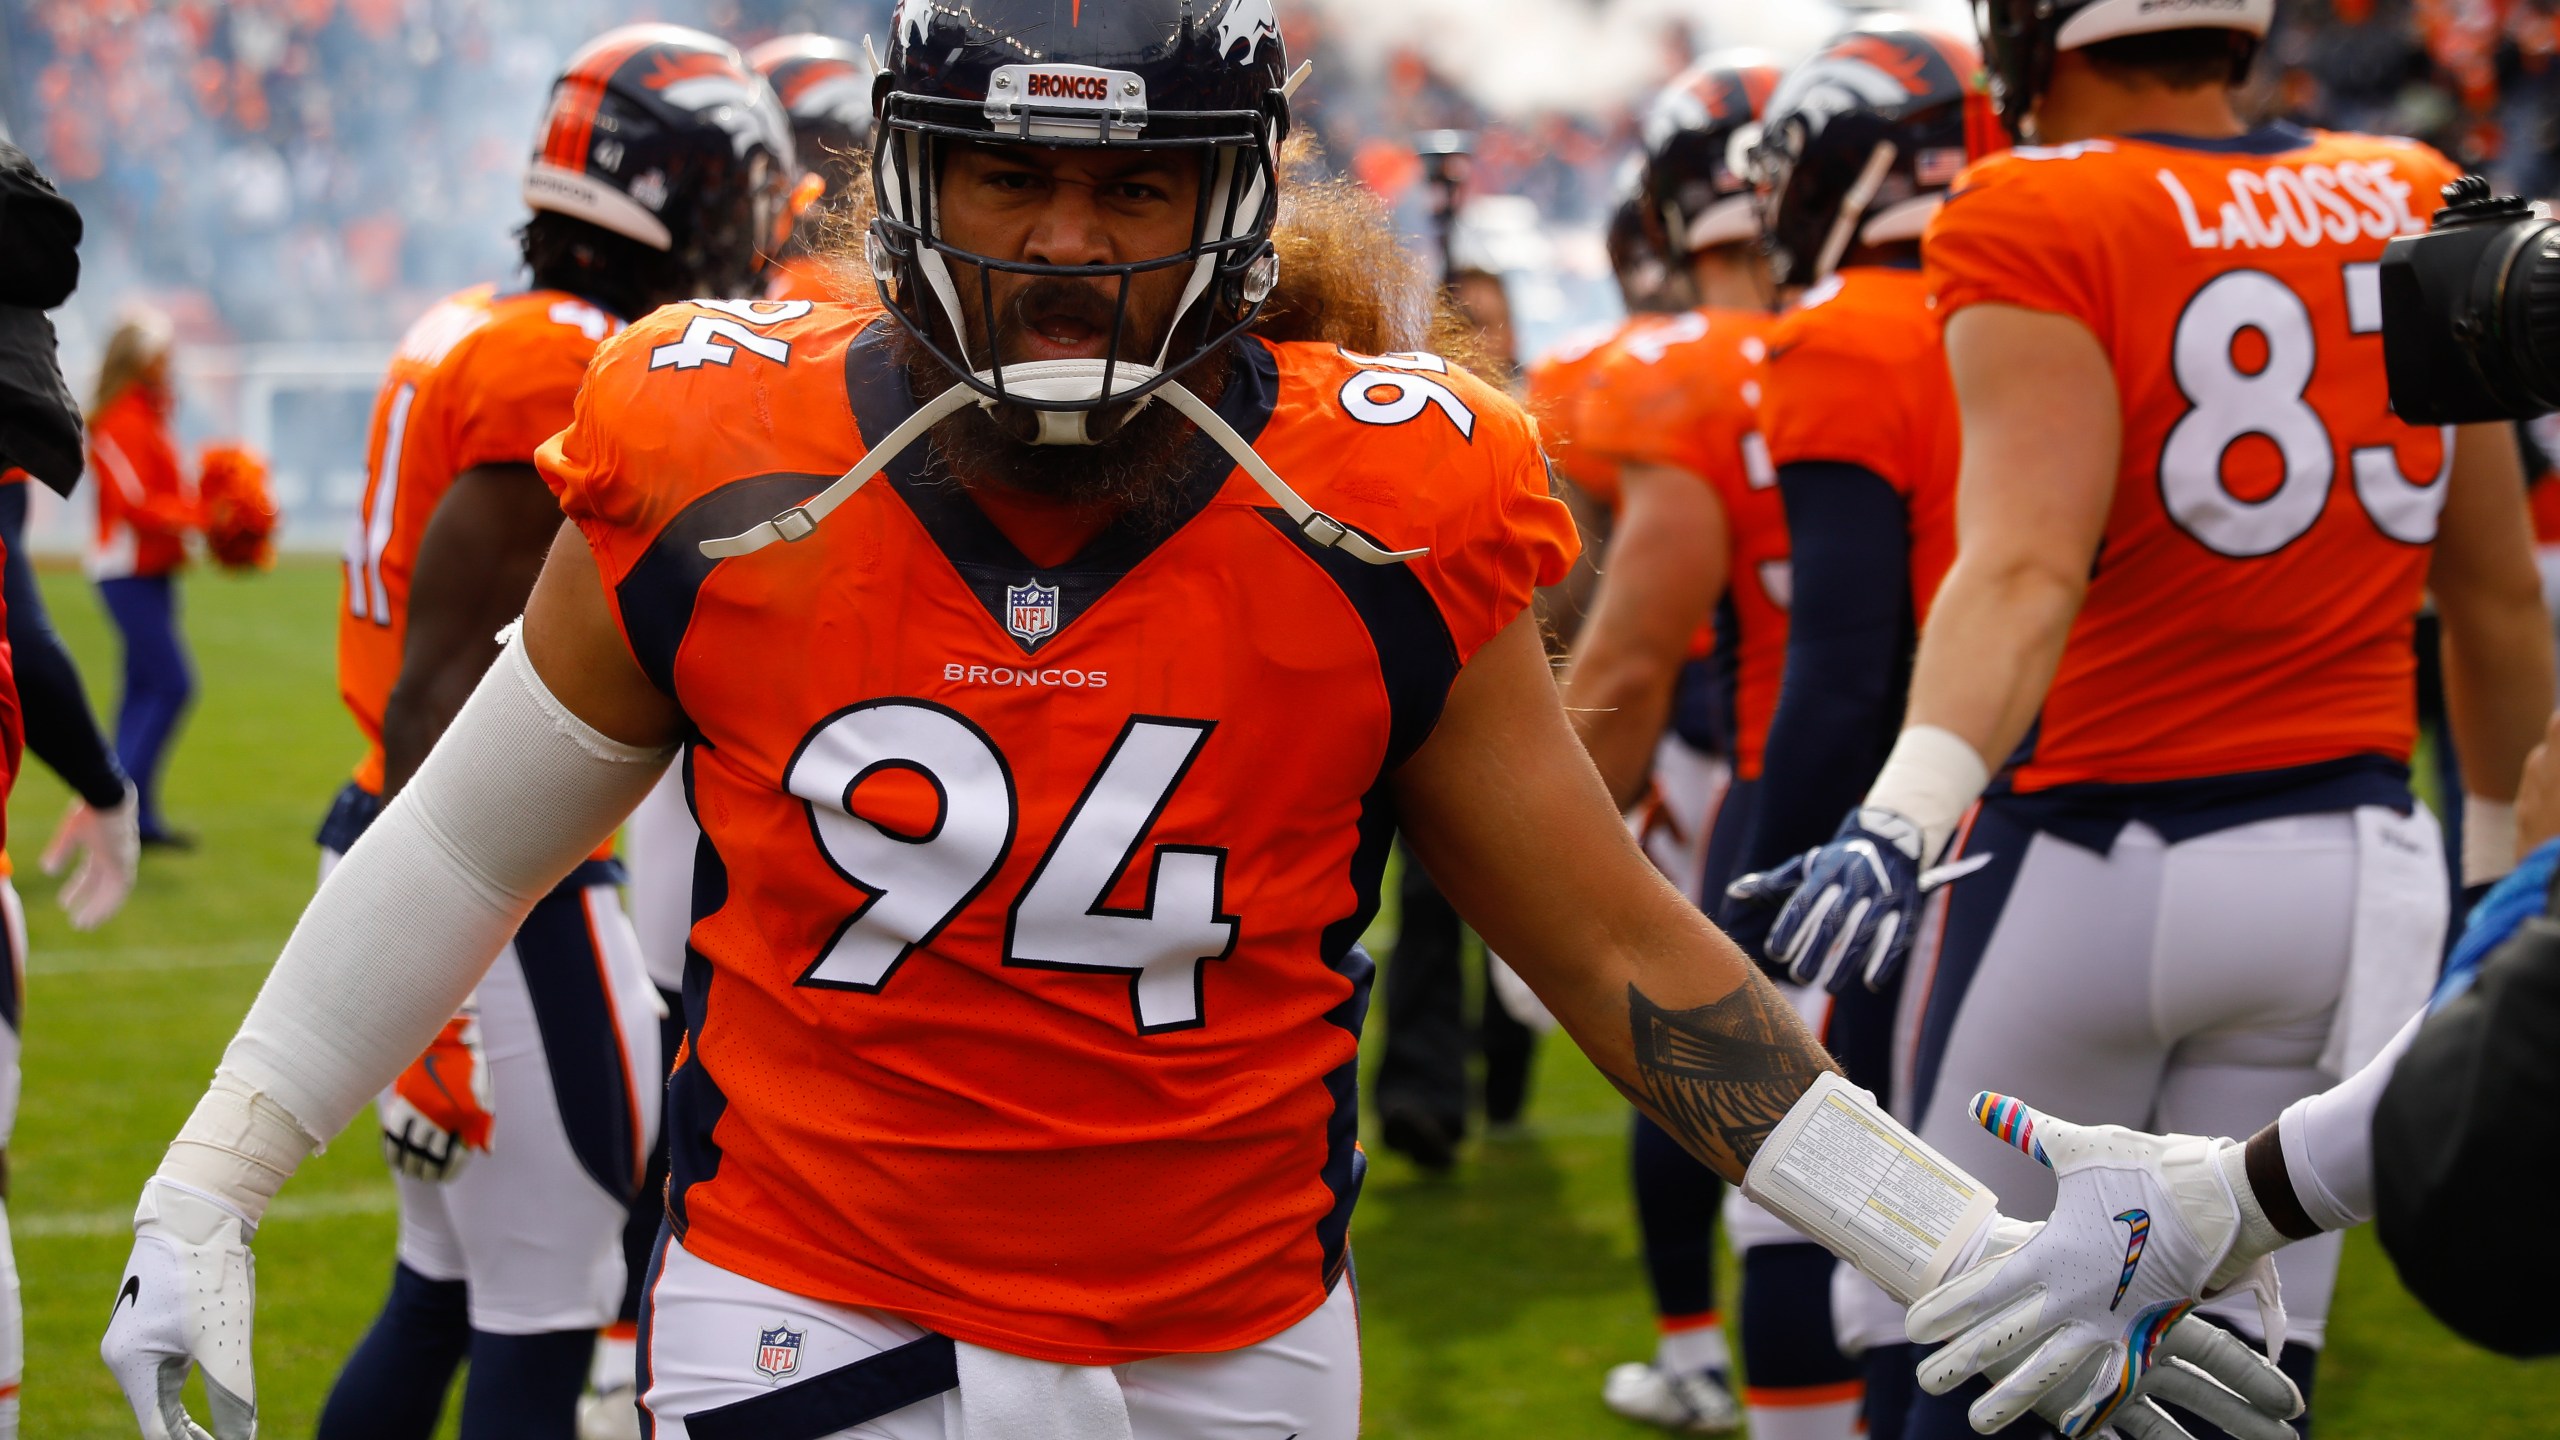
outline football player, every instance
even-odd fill
[[[521,236],[532,288],[509,292],[483,286],[440,302],[404,338],[377,405],[368,484],[349,551],[340,624],[341,690],[370,747],[321,831],[324,877],[400,792],[497,652],[496,632],[521,610],[560,514],[532,462],[538,445],[569,423],[576,393],[597,346],[629,322],[684,296],[753,294],[760,253],[776,238],[792,162],[789,136],[768,88],[724,41],[671,26],[613,30],[578,52],[557,82],[524,190],[533,214]],[[323,1437],[430,1434],[457,1364],[470,1360],[460,1422],[464,1436],[568,1432],[598,1330],[612,1320],[627,1283],[619,1238],[659,1125],[659,1017],[615,888],[620,876],[607,843],[539,899],[474,997],[381,1100],[384,1147],[398,1174],[402,1237],[389,1302],[342,1372],[319,1423]]]
[[[1917,238],[1967,158],[1997,143],[1977,54],[1962,38],[1880,14],[1837,36],[1787,78],[1774,101],[1754,156],[1775,280],[1797,299],[1772,335],[1760,422],[1785,512],[1792,578],[1784,677],[1738,868],[1758,872],[1821,841],[1827,819],[1871,781],[1899,721],[1909,652],[1952,553],[1958,440],[1937,324],[1922,287]],[[1832,1258],[1755,1205],[1734,1199],[1729,1233],[1746,1258],[1745,1347],[1756,1431],[1844,1437],[1863,1415],[1869,1434],[1890,1439],[1911,1385],[1892,1309],[1870,1316],[1872,1289],[1844,1275],[1835,1307]],[[1803,1014],[1859,1083],[1889,1095],[1889,1002],[1837,1002],[1817,988],[1787,987]],[[1746,884],[1747,901],[1721,900],[1726,927],[1750,948],[1776,913]],[[1867,1354],[1862,1373],[1842,1346]]]
[[[2436,825],[2411,799],[2412,626],[2424,591],[2441,613],[2448,705],[2467,796],[2469,880],[2488,880],[2513,864],[2511,797],[2551,700],[2551,659],[2513,433],[2504,426],[2442,431],[2400,423],[2387,406],[2376,263],[2391,236],[2417,233],[2453,167],[2422,144],[2242,122],[2230,97],[2271,21],[2272,0],[2201,10],[2112,0],[1999,0],[1978,8],[2001,117],[2031,145],[1970,170],[1926,236],[1926,261],[1963,415],[1960,548],[1919,647],[1906,725],[1873,788],[1811,862],[1769,942],[1804,978],[1848,987],[1888,983],[1920,930],[1922,892],[1965,871],[1923,943],[1911,1112],[1922,1134],[2029,1214],[2051,1204],[2054,1183],[1975,1122],[1977,1092],[2028,1094],[2077,1120],[2199,1134],[2247,1134],[2371,1056],[2427,996],[2447,908]],[[2293,1312],[2285,1363],[2307,1391],[2339,1251],[2328,1239],[2286,1249],[2278,1262]],[[1914,1429],[1940,1435],[1964,1424],[1960,1406],[1923,1402]],[[2271,1339],[2255,1312],[2226,1302],[2215,1313],[2253,1337]]]
[[[1358,1190],[1357,1035],[1372,967],[1359,947],[1397,831],[1602,1069],[1722,1175],[1743,1177],[1911,1291],[2009,1243],[1986,1190],[1932,1169],[1923,1211],[1848,1183],[1875,1145],[1914,1143],[1840,1077],[1789,1007],[1638,852],[1567,722],[1530,605],[1575,551],[1529,421],[1504,395],[1436,357],[1327,344],[1328,304],[1284,307],[1307,323],[1256,333],[1275,288],[1276,148],[1290,125],[1288,64],[1271,0],[1085,0],[1065,27],[1052,0],[907,1],[896,12],[874,143],[875,235],[894,310],[880,321],[806,303],[670,307],[607,342],[542,466],[569,516],[521,629],[415,777],[325,883],[137,1212],[136,1248],[102,1348],[149,1436],[188,1432],[180,1396],[197,1365],[222,1440],[253,1428],[251,1233],[277,1187],[456,1008],[526,911],[654,786],[679,742],[703,838],[673,1094],[669,1216],[643,1314],[643,1398],[656,1436],[1353,1436],[1360,1407],[1348,1220]],[[1298,280],[1355,303],[1412,266],[1391,250],[1294,249]],[[2226,1336],[2218,1360],[2255,1413],[2292,1405]],[[1917,1229],[1860,1229],[1879,1203]]]
[[[804,33],[775,37],[746,52],[749,63],[771,86],[788,116],[797,159],[805,171],[793,195],[791,235],[773,260],[767,299],[877,303],[867,280],[818,255],[826,215],[846,212],[856,194],[869,146],[874,71],[858,47],[829,36]]]
[[[1582,396],[1577,449],[1615,475],[1617,499],[1610,558],[1566,669],[1565,703],[1584,742],[1655,864],[1693,901],[1723,888],[1711,835],[1747,805],[1784,652],[1785,531],[1754,420],[1770,295],[1750,187],[1734,140],[1756,122],[1780,72],[1756,53],[1706,56],[1654,100],[1645,122],[1644,211],[1656,250],[1682,258],[1698,308],[1622,336],[1602,357]],[[1632,1137],[1633,1182],[1659,1336],[1654,1359],[1613,1368],[1603,1398],[1616,1413],[1679,1430],[1714,1434],[1739,1424],[1714,1284],[1714,1219],[1724,1189],[1715,1174],[1639,1113]]]

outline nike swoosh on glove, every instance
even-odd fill
[[[382,1146],[386,1163],[396,1171],[433,1182],[450,1182],[461,1175],[474,1154],[488,1151],[495,1130],[489,1072],[476,1011],[468,1008],[447,1021],[427,1050],[402,1073],[379,1104]]]
[[[254,1261],[249,1246],[252,1228],[236,1209],[191,1187],[156,1178],[146,1184],[135,1221],[135,1241],[101,1346],[101,1355],[131,1405],[145,1440],[254,1440],[256,1416],[251,1340],[254,1305]],[[190,1371],[202,1367],[213,1428],[208,1432],[186,1413],[181,1394]]]
[[[1741,877],[1728,887],[1729,898],[1748,905],[1785,901],[1767,937],[1767,960],[1784,968],[1795,983],[1842,993],[1855,978],[1874,991],[1888,986],[1908,952],[1921,903],[1928,893],[1989,863],[1986,855],[1923,872],[1923,831],[1916,823],[1893,811],[1871,806],[1852,812],[1830,842],[1772,870]]]
[[[1974,1114],[1987,1130],[2054,1170],[2059,1188],[2052,1217],[2014,1248],[1993,1254],[1917,1300],[1908,1317],[1910,1338],[1921,1345],[1948,1342],[1918,1369],[1922,1388],[1941,1395],[1976,1373],[1998,1377],[1968,1413],[1975,1430],[1989,1434],[2036,1410],[2073,1438],[2116,1430],[2137,1440],[2171,1440],[2184,1432],[2164,1414],[2127,1404],[2145,1393],[2177,1404],[2244,1440],[2285,1440],[2300,1396],[2273,1363],[2230,1335],[2188,1315],[2200,1299],[2239,1283],[2256,1291],[2270,1356],[2281,1348],[2285,1318],[2271,1258],[2243,1247],[2243,1208],[2217,1152],[2235,1142],[2071,1125],[1987,1091],[1975,1097]]]

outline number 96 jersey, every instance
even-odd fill
[[[1925,237],[1926,266],[1942,319],[1984,302],[2061,314],[2085,324],[2107,353],[2121,398],[2121,468],[2095,571],[2030,748],[2014,778],[2021,791],[2087,782],[2142,783],[2270,771],[2370,754],[2406,761],[2414,736],[2411,631],[2451,467],[2451,433],[2403,424],[2387,407],[2377,261],[2391,237],[2421,232],[2438,189],[2459,172],[2439,154],[2417,143],[2272,125],[2225,141],[2122,137],[1996,155],[1968,171]]]
[[[892,1312],[971,1343],[1077,1364],[1230,1349],[1267,1338],[1315,1310],[1341,1272],[1357,1185],[1355,1070],[1370,967],[1355,943],[1373,916],[1393,823],[1383,781],[1429,735],[1457,670],[1569,566],[1576,542],[1525,417],[1498,393],[1428,356],[1352,356],[1328,347],[1237,342],[1217,408],[1313,505],[1416,561],[1374,567],[1305,540],[1213,444],[1195,433],[1163,478],[1172,509],[1150,526],[1118,521],[1064,565],[1033,565],[992,525],[924,445],[908,450],[801,542],[714,563],[697,549],[811,498],[916,408],[887,329],[837,307],[728,303],[664,309],[598,355],[572,428],[545,448],[540,464],[596,556],[633,656],[691,720],[687,789],[701,827],[686,992],[688,1043],[672,1082],[670,1219],[692,1254],[793,1293]]]

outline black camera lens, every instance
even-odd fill
[[[2380,278],[2386,356],[2393,406],[2402,419],[2414,424],[2454,424],[2529,417],[2560,409],[2560,225],[2542,218],[2517,197],[2491,197],[2485,180],[2469,176],[2446,189],[2447,205],[2427,235],[2394,240],[2383,256]]]

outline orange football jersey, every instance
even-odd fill
[[[484,285],[446,298],[418,320],[400,342],[374,409],[367,461],[368,478],[347,549],[339,634],[340,693],[368,742],[355,781],[376,796],[383,787],[382,718],[402,661],[408,591],[419,540],[454,477],[478,465],[531,463],[541,442],[568,425],[585,369],[598,344],[622,323],[588,301],[554,290],[501,295]]]
[[[1744,312],[1695,311],[1625,335],[1608,352],[1586,391],[1581,447],[1611,464],[1656,464],[1679,468],[1710,486],[1721,502],[1728,536],[1728,577],[1724,595],[1701,638],[1730,646],[1736,681],[1734,709],[1736,775],[1745,780],[1758,778],[1769,723],[1774,715],[1784,666],[1789,576],[1784,508],[1767,448],[1756,428],[1771,317]]]
[[[1526,378],[1526,405],[1538,424],[1546,452],[1562,475],[1598,503],[1615,510],[1618,492],[1616,466],[1581,444],[1583,396],[1617,341],[1644,316],[1617,325],[1572,338],[1532,366]]]
[[[772,304],[662,309],[600,352],[571,429],[544,448],[541,467],[593,548],[632,655],[689,717],[688,793],[704,833],[686,989],[689,1044],[670,1086],[671,1221],[693,1254],[791,1293],[889,1311],[969,1342],[1076,1364],[1230,1349],[1266,1338],[1314,1310],[1342,1270],[1357,1186],[1357,1042],[1371,968],[1355,943],[1372,916],[1394,822],[1383,781],[1428,736],[1459,667],[1567,571],[1577,544],[1525,415],[1497,391],[1432,359],[1238,341],[1218,408],[1312,504],[1391,548],[1428,548],[1412,563],[1374,567],[1307,542],[1220,450],[1196,434],[1166,475],[1172,509],[1154,529],[1117,521],[1062,566],[1028,561],[921,444],[899,457],[801,542],[713,563],[697,547],[808,500],[915,409],[888,331],[838,307]]]
[[[1955,553],[1955,493],[1961,454],[1960,425],[1937,316],[1930,307],[1924,275],[1911,269],[1861,265],[1844,269],[1811,290],[1772,330],[1759,421],[1773,467],[1826,461],[1859,466],[1885,481],[1904,499],[1911,539],[1910,573],[1915,617],[1924,620]]]
[[[2423,231],[2438,189],[2459,171],[2418,143],[2269,126],[2228,142],[2119,138],[1998,155],[1970,169],[1928,234],[1925,253],[1942,317],[1985,302],[2060,314],[2084,323],[2109,355],[2122,401],[2121,468],[2095,571],[2015,785],[2025,791],[2078,782],[2140,783],[2250,773],[2368,754],[2406,759],[2415,737],[2412,631],[2451,464],[2451,431],[2403,424],[2388,410],[2377,263],[2389,238]]]

